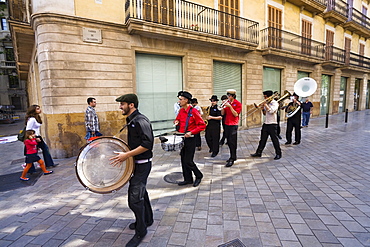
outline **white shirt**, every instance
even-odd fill
[[[41,124],[37,122],[35,118],[34,117],[30,117],[27,122],[26,129],[27,130],[34,130],[36,135],[37,136],[41,136],[40,133],[40,128]]]
[[[272,100],[268,105],[270,109],[267,111],[265,106],[266,113],[265,118],[265,124],[277,124],[277,114],[276,114],[279,107],[279,103],[275,100]]]

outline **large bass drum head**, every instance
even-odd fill
[[[76,161],[75,168],[78,179],[85,188],[90,190],[90,191],[103,194],[117,191],[125,185],[130,179],[134,170],[134,162],[132,157],[121,163],[121,166],[112,166],[109,159],[117,155],[113,152],[126,152],[130,150],[128,145],[123,140],[113,137],[99,137],[83,147],[78,156]]]

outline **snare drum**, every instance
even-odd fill
[[[174,135],[173,135],[165,137],[168,139],[166,142],[162,142],[161,145],[162,149],[165,151],[176,151],[181,150],[184,145],[184,137],[182,136]]]
[[[82,148],[77,158],[75,165],[75,169],[77,177],[81,184],[87,189],[93,192],[102,194],[114,192],[123,187],[130,179],[134,170],[134,162],[133,157],[130,157],[119,166],[112,166],[109,159],[117,155],[113,152],[126,152],[130,150],[129,146],[121,139],[114,137],[98,137],[87,144]]]

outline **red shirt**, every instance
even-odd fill
[[[231,104],[232,108],[238,113],[238,116],[235,117],[231,111],[229,107],[225,107],[224,109],[225,121],[225,125],[238,125],[239,123],[239,115],[242,109],[242,105],[238,100],[234,99],[234,100]]]
[[[197,134],[204,130],[205,130],[206,126],[199,112],[191,106],[189,106],[186,110],[183,108],[180,109],[178,114],[176,118],[179,122],[179,132],[184,133],[185,133],[186,120],[190,109],[193,108],[191,114],[192,115],[189,119],[187,131],[188,132],[190,131],[193,135]]]
[[[24,142],[24,143],[26,147],[26,154],[33,154],[38,152],[36,139],[35,138],[33,139],[26,139]]]

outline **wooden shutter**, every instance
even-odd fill
[[[305,54],[310,55],[311,53],[311,48],[312,30],[312,23],[306,20],[303,20],[302,18],[302,39],[301,50],[302,54]]]
[[[220,0],[219,3],[219,9],[222,13],[219,13],[219,17],[220,31],[221,35],[237,39],[240,39],[240,22],[239,18],[240,12],[239,0]]]
[[[326,30],[326,60],[332,60],[333,58],[333,53],[334,37],[334,32],[329,30]]]
[[[350,64],[350,60],[351,44],[351,39],[346,37],[345,40],[345,48],[344,46],[345,52],[345,64],[348,65]]]
[[[282,12],[281,10],[270,5],[268,5],[268,26],[269,24],[268,41],[269,47],[281,49],[282,45],[282,35],[281,31],[282,27]]]

